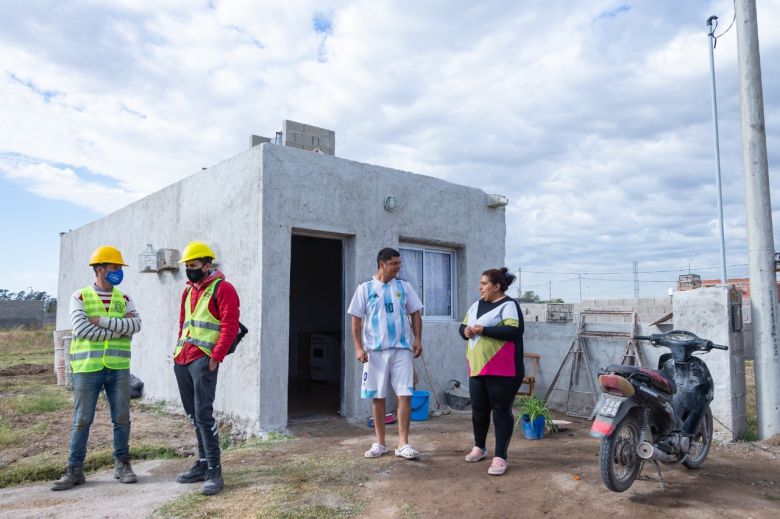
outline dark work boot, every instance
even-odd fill
[[[83,485],[86,481],[83,473],[83,469],[81,465],[76,465],[74,466],[68,466],[68,467],[64,475],[58,480],[54,482],[51,488],[54,491],[67,490],[79,485]]]
[[[206,460],[197,460],[194,464],[192,468],[185,472],[179,474],[176,479],[178,483],[192,483],[201,481],[205,481],[208,470],[208,465]]]
[[[216,467],[208,468],[206,479],[201,490],[201,494],[206,495],[211,495],[216,494],[222,490],[224,486],[221,469],[221,465],[217,465]]]
[[[122,483],[133,483],[137,482],[137,478],[132,469],[129,456],[123,456],[116,460],[115,465],[114,478],[119,480]]]

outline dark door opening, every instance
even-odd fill
[[[340,411],[343,355],[342,351],[343,333],[343,315],[342,242],[337,239],[292,235],[290,290],[288,414],[289,419],[338,415]]]

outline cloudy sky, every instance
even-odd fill
[[[506,266],[523,269],[522,289],[574,301],[588,297],[632,297],[632,262],[639,261],[640,296],[661,296],[688,267],[706,278],[719,277],[719,257],[706,19],[717,14],[722,33],[734,17],[732,0],[546,1],[222,1],[127,0],[108,2],[4,1],[0,27],[0,213],[3,219],[0,289],[56,291],[60,231],[73,229],[247,148],[250,134],[272,135],[286,118],[336,130],[338,156],[434,176],[508,196]],[[719,38],[715,56],[719,103],[728,275],[746,274],[746,239],[735,28]],[[780,0],[758,1],[770,176],[779,172],[780,154]],[[772,180],[776,209],[779,183]]]

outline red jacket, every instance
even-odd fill
[[[217,362],[222,362],[239,331],[239,312],[240,301],[234,286],[228,282],[224,280],[224,274],[215,269],[211,274],[198,283],[188,281],[187,285],[191,287],[192,295],[190,299],[191,311],[194,312],[196,305],[205,288],[213,279],[222,279],[217,290],[217,294],[209,302],[208,309],[212,315],[220,320],[220,334],[217,342],[213,349],[211,358]],[[186,341],[184,347],[174,359],[176,364],[186,365],[206,354],[196,346]],[[179,338],[183,326],[185,315],[185,305],[189,289],[185,289],[182,295],[180,311],[179,330]]]

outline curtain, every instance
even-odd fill
[[[423,251],[419,250],[400,248],[401,258],[401,269],[399,273],[399,277],[407,281],[413,288],[420,299],[424,301],[423,286]]]
[[[451,253],[443,252],[425,251],[424,258],[424,295],[425,315],[432,316],[452,316],[452,270],[451,265],[452,257]]]

